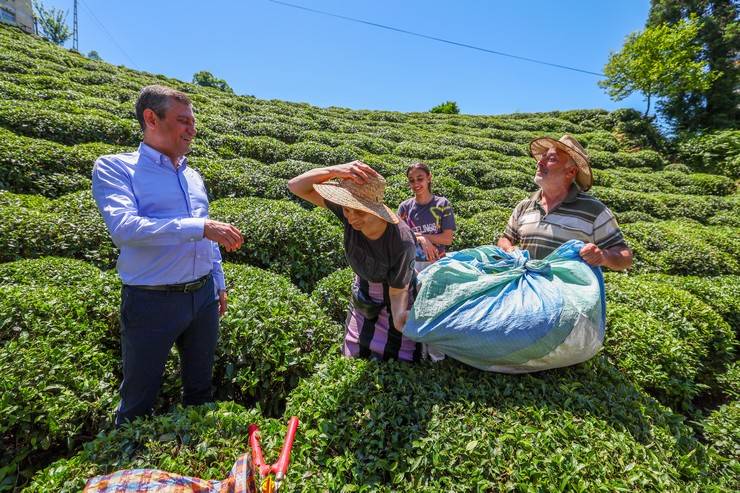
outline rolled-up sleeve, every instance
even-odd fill
[[[104,158],[99,158],[95,164],[92,175],[92,186],[93,196],[114,242],[119,248],[123,246],[170,246],[203,239],[205,218],[167,218],[161,219],[145,217],[139,215],[129,175],[115,163]]]

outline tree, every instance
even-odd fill
[[[643,92],[647,101],[645,116],[649,114],[652,97],[663,98],[675,97],[688,91],[706,91],[720,74],[708,70],[707,62],[695,60],[701,48],[695,41],[700,25],[698,19],[692,18],[672,26],[664,24],[646,28],[643,32],[630,34],[620,52],[611,54],[604,70],[607,79],[598,82],[613,99],[619,101],[636,91]]]
[[[229,93],[233,93],[232,89],[225,80],[216,78],[213,74],[207,71],[199,71],[193,75],[192,83],[202,86],[207,87],[213,87]]]
[[[456,102],[452,101],[447,101],[441,104],[434,107],[429,111],[432,113],[455,114],[459,114],[460,111]]]
[[[95,61],[103,61],[102,57],[99,54],[96,50],[92,50],[87,54],[87,58],[88,58]]]
[[[663,114],[673,123],[677,130],[684,130],[688,131],[737,128],[740,117],[740,65],[737,61],[740,50],[740,4],[735,0],[652,0],[647,27],[668,23],[672,26],[692,16],[697,16],[703,21],[698,33],[696,41],[702,48],[697,54],[695,59],[706,61],[710,70],[721,74],[706,91],[687,91],[674,96],[668,96],[662,104]]]
[[[43,4],[40,0],[34,0],[33,5],[39,25],[44,37],[53,43],[61,46],[71,37],[72,33],[70,29],[66,24],[67,12],[53,7],[48,9]]]

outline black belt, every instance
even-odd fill
[[[191,282],[178,284],[160,285],[127,285],[127,286],[138,289],[158,291],[164,291],[188,293],[196,291],[201,288],[207,283],[211,276],[211,272],[206,275]]]

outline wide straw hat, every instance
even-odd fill
[[[530,153],[538,162],[549,149],[554,147],[565,152],[571,157],[578,167],[578,173],[576,177],[576,182],[581,190],[585,192],[590,189],[593,183],[593,176],[590,165],[590,160],[584,149],[578,141],[571,136],[566,134],[558,140],[547,137],[541,137],[533,140],[530,144]]]
[[[343,179],[336,181],[328,181],[324,183],[313,185],[314,189],[325,199],[338,205],[363,211],[371,214],[392,224],[400,223],[397,215],[383,203],[386,180],[379,174],[375,176],[369,176],[364,184],[358,184],[351,179]]]

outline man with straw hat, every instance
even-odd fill
[[[292,193],[318,206],[327,208],[337,216],[344,226],[344,245],[347,262],[355,273],[350,308],[345,324],[344,356],[417,361],[422,358],[422,345],[403,337],[402,331],[416,293],[414,263],[416,251],[414,235],[405,223],[400,222],[398,216],[382,202],[386,183],[384,178],[369,166],[359,161],[344,164],[313,169],[290,180],[288,186]]]
[[[530,143],[530,152],[537,162],[537,170],[533,181],[541,188],[529,198],[520,202],[513,211],[503,235],[497,245],[509,251],[516,245],[527,250],[533,259],[542,259],[566,241],[577,238],[586,244],[580,251],[581,257],[591,266],[605,266],[614,270],[623,270],[632,266],[632,253],[625,241],[612,212],[601,202],[585,192],[591,188],[593,179],[588,156],[578,141],[571,136],[565,135],[558,140],[547,137],[537,138]]]

